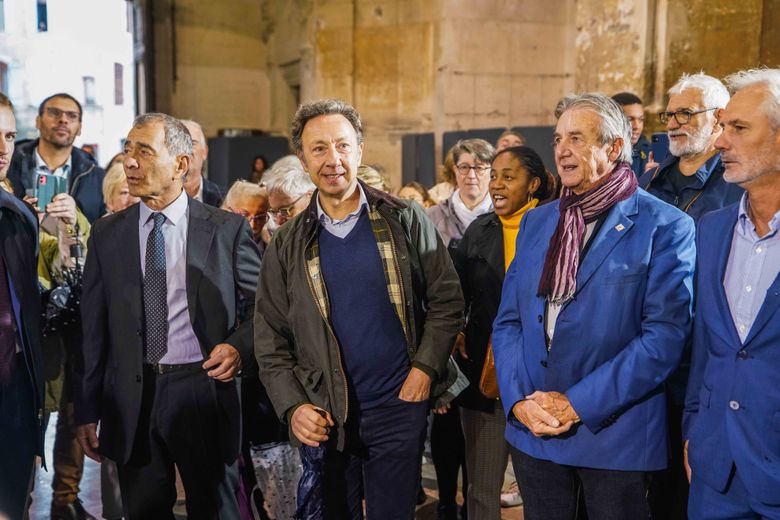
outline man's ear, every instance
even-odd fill
[[[713,133],[720,131],[720,123],[724,110],[723,108],[719,108],[714,111],[714,116]]]
[[[180,179],[182,180],[189,170],[190,164],[191,159],[189,155],[183,154],[177,156],[176,161],[176,169],[175,171],[174,180]]]
[[[303,153],[301,152],[297,152],[296,155],[300,161],[302,165],[305,172],[309,173],[307,164]]]
[[[615,162],[620,154],[622,150],[624,143],[624,139],[618,136],[613,142],[610,148],[608,155],[609,162]]]

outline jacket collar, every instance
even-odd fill
[[[673,166],[679,164],[680,158],[669,154],[655,171],[651,175],[649,181],[640,184],[644,189],[648,189],[652,186],[657,185],[667,177]],[[702,189],[717,168],[722,168],[722,164],[720,154],[718,153],[708,159],[693,175],[699,180],[694,189]]]
[[[391,195],[368,186],[360,180],[357,181],[365,194],[370,211],[382,211],[382,208],[387,208],[391,210],[400,210],[406,208],[407,204],[403,201]],[[305,213],[303,225],[304,236],[309,237],[315,233],[318,228],[318,204],[317,199],[319,190],[315,190],[312,195],[311,199]]]
[[[71,164],[72,164],[70,176],[71,181],[77,176],[86,172],[98,165],[86,152],[73,145],[71,153]],[[22,144],[17,147],[17,151],[25,158],[26,168],[30,169],[34,169],[36,164],[34,155],[40,139],[38,138]]]

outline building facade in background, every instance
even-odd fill
[[[79,100],[84,108],[82,134],[76,141],[77,146],[91,145],[99,163],[103,164],[119,151],[136,112],[135,73],[133,34],[133,4],[122,0],[0,0],[0,89],[10,97],[15,106],[19,139],[38,137],[35,120],[39,103],[51,93],[67,92]]]

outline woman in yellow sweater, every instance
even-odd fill
[[[515,243],[521,220],[527,211],[554,198],[556,193],[554,177],[547,172],[539,155],[531,148],[520,146],[506,149],[497,154],[491,165],[489,191],[495,211],[479,216],[466,231],[453,256],[454,263],[459,274],[466,303],[467,326],[456,342],[457,352],[456,359],[471,385],[459,396],[466,449],[466,464],[469,481],[466,500],[470,517],[482,520],[500,520],[499,497],[510,450],[504,438],[506,422],[500,400],[494,397],[487,397],[480,392],[480,381],[489,347],[493,321],[498,309],[505,272],[515,255]]]

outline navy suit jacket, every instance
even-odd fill
[[[729,307],[723,283],[739,207],[738,203],[702,217],[697,234],[699,257],[697,276],[697,296],[693,342],[693,356],[682,432],[689,443],[689,460],[693,473],[714,489],[724,491],[734,463],[751,496],[765,503],[780,504],[780,275],[773,281],[744,343],[740,341]]]
[[[691,325],[692,280],[695,260],[694,227],[692,219],[677,209],[638,189],[632,196],[611,208],[578,268],[576,295],[561,308],[549,355],[544,332],[545,299],[536,294],[548,246],[559,218],[559,202],[531,210],[522,220],[517,243],[517,254],[507,273],[499,311],[493,327],[493,346],[503,406],[508,417],[506,436],[511,445],[533,457],[571,466],[618,470],[646,471],[663,469],[667,463],[666,404],[662,384],[679,362]],[[512,406],[536,390],[565,392],[582,421],[565,434],[554,437],[536,437],[511,414]]]

